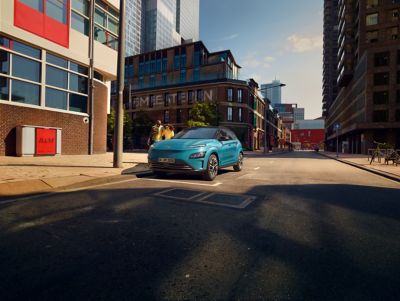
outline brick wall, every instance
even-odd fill
[[[16,126],[21,125],[30,125],[48,127],[55,127],[62,128],[62,154],[88,154],[88,133],[89,125],[83,122],[83,116],[38,109],[24,107],[6,104],[0,104],[0,155],[16,155]],[[104,151],[105,149],[105,137],[104,139]]]

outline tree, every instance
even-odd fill
[[[123,132],[124,147],[130,147],[132,143],[132,133],[133,125],[132,120],[127,112],[124,112],[123,129],[124,134]],[[111,109],[110,113],[107,117],[107,143],[110,149],[111,147],[112,149],[112,144],[114,132],[115,124],[115,110]]]
[[[215,126],[218,125],[218,117],[217,106],[215,103],[203,102],[205,103],[200,102],[196,102],[192,107],[189,120],[187,121],[187,125],[190,127],[202,127],[211,125]]]

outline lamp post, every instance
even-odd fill
[[[120,12],[119,29],[118,58],[117,75],[118,97],[115,106],[115,112],[114,135],[114,143],[113,166],[115,168],[122,168],[123,141],[123,101],[124,79],[125,55],[125,0],[120,0]]]
[[[264,154],[268,153],[267,152],[267,145],[268,147],[267,138],[267,126],[268,112],[269,106],[267,105],[268,103],[268,101],[265,102],[264,113]],[[281,84],[273,86],[267,87],[260,89],[257,90],[259,91],[263,91],[279,87],[284,87],[287,85],[282,83]],[[269,138],[269,135],[268,136]]]

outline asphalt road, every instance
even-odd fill
[[[0,203],[0,300],[275,300],[400,300],[400,184],[321,156],[315,153],[296,152],[263,158],[246,158],[244,171],[238,173],[231,170],[222,171],[214,182],[206,182],[197,177],[172,176],[164,179],[158,179],[148,175],[137,178],[124,175],[122,183],[19,201]]]

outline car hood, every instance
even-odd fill
[[[194,148],[197,146],[203,146],[216,141],[213,139],[172,139],[170,140],[163,140],[154,144],[153,149],[156,150],[186,150],[190,148]]]

